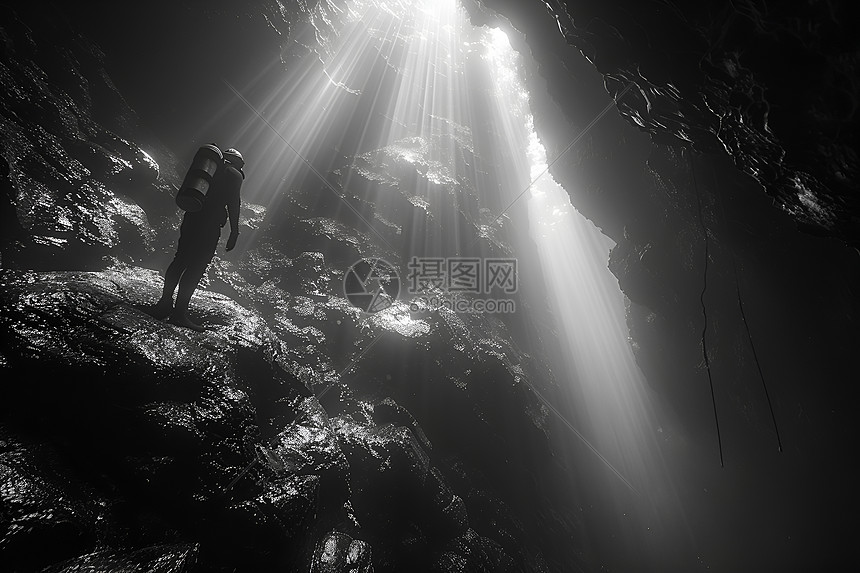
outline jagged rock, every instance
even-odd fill
[[[539,400],[528,391],[528,377],[520,363],[525,361],[525,357],[504,340],[487,318],[479,316],[461,316],[443,308],[413,315],[401,305],[393,306],[370,317],[367,327],[362,333],[361,347],[377,340],[357,368],[366,376],[354,384],[360,392],[388,392],[393,400],[404,407],[418,419],[428,420],[420,425],[428,434],[445,440],[446,447],[455,447],[466,426],[479,433],[496,431],[492,427],[509,427],[515,419],[526,431],[540,433],[542,421],[531,417],[524,411],[523,404],[535,404]],[[419,384],[433,384],[433,391],[421,394]],[[488,453],[489,444],[482,441],[482,452]],[[448,350],[437,354],[442,347]]]
[[[156,235],[151,222],[167,215],[171,207],[172,188],[166,189],[157,162],[137,145],[117,136],[94,116],[108,108],[105,100],[115,98],[117,116],[125,116],[132,125],[134,114],[102,73],[99,49],[79,37],[62,19],[48,18],[44,24],[50,31],[51,42],[43,41],[44,28],[28,28],[12,10],[9,24],[3,23],[6,46],[0,65],[3,77],[0,150],[7,168],[15,214],[8,210],[5,217],[16,220],[23,236],[22,248],[29,253],[29,268],[38,262],[44,268],[74,268],[91,267],[104,256],[141,257],[154,252]]]
[[[220,539],[231,551],[238,550],[241,557],[253,563],[269,563],[281,544],[310,527],[316,515],[319,479],[316,475],[294,475],[265,482],[260,492],[255,496],[230,505],[223,511],[219,528],[226,528],[213,534],[216,539]]]
[[[326,413],[315,398],[311,397],[302,400],[298,405],[296,418],[273,439],[268,441],[266,454],[270,469],[276,474],[312,474],[320,477],[321,505],[327,508],[341,505],[348,500],[349,491],[350,467],[339,443],[338,438]]]
[[[384,425],[378,427],[359,423],[346,416],[340,416],[333,419],[332,424],[351,467],[351,502],[357,519],[364,531],[373,536],[369,541],[384,554],[388,552],[402,553],[404,549],[398,544],[409,543],[410,532],[416,529],[414,512],[421,504],[422,491],[429,469],[429,460],[411,432],[407,428]]]
[[[347,417],[335,417],[331,422],[348,460],[353,468],[354,488],[370,496],[381,494],[386,497],[390,495],[399,495],[403,492],[387,491],[380,481],[393,480],[402,489],[419,488],[423,486],[429,467],[429,458],[409,429],[388,424],[376,427],[360,424]],[[376,504],[367,498],[363,510],[372,514]],[[362,509],[355,509],[362,514]]]
[[[351,264],[363,258],[372,257],[382,255],[391,258],[390,254],[386,254],[378,245],[378,240],[373,233],[360,228],[353,228],[339,221],[326,217],[315,217],[294,222],[297,236],[306,237],[305,243],[299,242],[296,246],[306,251],[325,251],[334,263]],[[280,228],[279,232],[289,232],[289,228]]]
[[[426,528],[429,534],[436,538],[449,539],[465,533],[469,528],[470,522],[466,506],[462,498],[454,493],[449,487],[439,469],[434,467],[430,471],[426,484],[426,488],[432,502],[429,508]]]
[[[453,540],[432,565],[431,571],[441,573],[499,573],[516,571],[513,560],[502,549],[498,544],[487,538],[481,536],[470,528],[462,535]]]
[[[311,567],[310,573],[373,573],[373,566],[371,560],[371,548],[367,543],[353,538],[343,532],[333,531],[320,540],[315,551]]]
[[[325,271],[326,263],[322,252],[304,252],[293,258],[286,257],[274,245],[265,244],[259,246],[254,250],[246,254],[242,262],[242,270],[257,282],[274,283],[287,292],[300,294],[324,299],[329,291],[329,278]]]
[[[428,456],[432,454],[432,444],[416,420],[409,411],[398,404],[391,398],[386,398],[374,405],[373,410],[374,421],[380,425],[388,423],[398,426],[404,426],[410,428],[421,445],[425,450]]]
[[[145,571],[149,573],[187,573],[193,570],[199,546],[191,544],[168,545],[149,547],[141,549],[120,551],[112,550],[98,551],[74,558],[44,569],[41,573],[129,573]]]
[[[195,308],[205,315],[211,330],[199,334],[157,321],[133,307],[158,297],[159,276],[143,269],[119,268],[100,273],[28,273],[3,270],[0,286],[2,301],[3,352],[16,356],[6,364],[15,403],[27,403],[41,397],[44,432],[76,422],[63,447],[86,457],[117,481],[125,495],[147,499],[179,529],[195,533],[207,548],[206,560],[224,531],[242,531],[218,558],[238,559],[237,555],[261,553],[310,526],[318,509],[342,504],[346,497],[347,464],[325,414],[306,387],[282,367],[280,342],[258,316],[223,298],[195,297]],[[282,462],[254,466],[256,443],[273,432],[279,438],[270,451]],[[23,381],[36,370],[46,384],[34,389]],[[40,423],[6,410],[5,416],[19,425]],[[319,507],[317,496],[321,490],[326,502]],[[255,470],[243,477],[243,468]]]
[[[35,570],[58,560],[73,556],[94,546],[99,534],[99,519],[104,517],[104,509],[97,497],[87,497],[92,494],[79,484],[70,482],[68,465],[60,462],[56,452],[42,445],[25,442],[8,432],[7,428],[0,426],[0,550],[3,556],[4,567],[11,571]]]

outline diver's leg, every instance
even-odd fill
[[[209,263],[209,259],[205,258],[200,258],[187,265],[183,274],[179,282],[179,290],[176,299],[176,304],[170,316],[169,321],[173,324],[190,328],[197,331],[202,331],[206,329],[195,323],[189,318],[187,313],[191,298],[204,274]]]
[[[181,276],[187,265],[186,259],[181,253],[177,253],[173,260],[165,272],[164,284],[161,297],[156,304],[141,307],[146,313],[157,319],[163,319],[170,315],[173,309],[173,295]]]
[[[165,273],[163,291],[161,301],[168,301],[172,306],[173,295],[176,288],[184,271],[187,267],[187,262],[181,257],[177,255],[168,267]]]
[[[173,309],[173,294],[187,265],[185,258],[177,254],[165,272],[164,282],[162,295],[157,304],[153,306],[150,314],[159,319],[165,318],[170,314]]]

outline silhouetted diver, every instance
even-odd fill
[[[241,199],[240,192],[244,178],[243,167],[245,163],[242,154],[231,148],[223,152],[223,162],[218,167],[204,196],[200,196],[203,205],[196,210],[186,210],[182,221],[176,254],[165,273],[162,297],[157,304],[147,309],[148,313],[159,319],[166,318],[173,324],[201,331],[205,329],[188,318],[187,311],[191,298],[214,255],[220,238],[221,229],[229,219],[231,231],[226,244],[226,251],[231,251],[235,246],[238,236],[238,222]],[[178,283],[179,289],[174,308],[173,295]]]

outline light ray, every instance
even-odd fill
[[[656,552],[660,543],[691,544],[682,506],[661,449],[662,431],[673,423],[649,389],[633,355],[626,323],[625,299],[615,278],[607,267],[609,251],[615,245],[571,205],[570,196],[551,176],[548,169],[615,105],[611,101],[565,149],[550,162],[536,132],[520,76],[516,71],[517,57],[501,31],[490,36],[491,47],[487,57],[496,70],[498,106],[515,125],[502,124],[512,145],[527,149],[526,165],[518,165],[519,178],[529,184],[507,201],[502,215],[512,209],[521,197],[527,197],[529,236],[536,246],[551,314],[555,317],[563,364],[558,365],[566,375],[567,403],[552,406],[573,417],[576,433],[629,488],[628,477],[642,494],[633,504],[597,478],[597,487],[605,489],[618,509],[619,528],[629,528],[628,543],[652,543],[649,549]],[[627,87],[616,96],[616,100],[626,94]]]
[[[637,524],[683,523],[683,510],[664,464],[658,433],[665,423],[629,348],[624,299],[615,278],[605,266],[613,243],[573,208],[568,193],[552,179],[549,169],[600,121],[628,91],[628,85],[555,158],[548,158],[536,135],[523,78],[522,61],[501,30],[473,27],[455,0],[347,0],[340,32],[319,40],[325,49],[309,53],[276,85],[265,85],[270,74],[258,74],[250,83],[232,89],[251,115],[233,137],[236,147],[247,151],[246,199],[277,212],[284,197],[310,186],[327,187],[342,200],[336,202],[344,218],[357,216],[386,245],[379,220],[363,216],[351,201],[371,203],[376,214],[400,229],[404,245],[397,255],[486,255],[493,246],[485,238],[479,247],[471,238],[480,231],[489,236],[507,224],[515,248],[536,248],[542,276],[536,278],[545,288],[565,359],[558,366],[567,403],[551,403],[535,388],[536,395],[587,446],[589,463],[605,476],[607,467],[618,479],[601,486],[618,506],[647,505]],[[404,214],[394,212],[390,205],[405,198],[413,208]],[[444,233],[426,222],[431,216],[442,218]],[[618,490],[620,484],[640,493],[641,501],[631,502],[628,489]],[[328,181],[331,173],[337,174],[339,187]],[[414,177],[397,175],[398,168]]]

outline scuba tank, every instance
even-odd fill
[[[205,144],[199,148],[195,155],[191,165],[175,198],[177,206],[187,212],[196,212],[202,209],[207,192],[212,182],[217,169],[222,165],[224,158],[220,149],[214,144]]]

